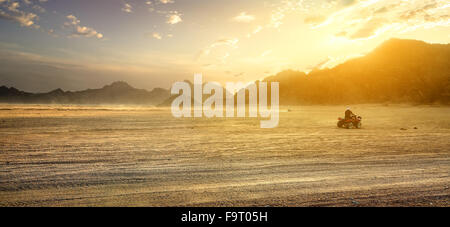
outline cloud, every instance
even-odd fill
[[[34,25],[36,26],[34,20],[38,18],[36,14],[32,13],[18,12],[14,14],[8,13],[1,10],[0,11],[0,18],[17,22],[22,26],[27,27]]]
[[[212,48],[223,45],[234,47],[236,47],[236,45],[239,41],[239,39],[235,38],[231,39],[220,39],[215,41],[214,43],[210,45],[210,48]]]
[[[399,34],[415,30],[420,28],[427,29],[439,26],[449,26],[450,22],[450,17],[448,11],[449,3],[445,0],[430,0],[426,1],[420,0],[360,0],[356,1],[346,2],[352,4],[343,4],[343,2],[336,3],[333,9],[334,13],[325,18],[314,16],[306,16],[303,21],[310,25],[312,29],[323,29],[334,30],[334,36],[348,39],[349,40],[361,40],[374,38],[386,33],[393,34]]]
[[[69,19],[70,22],[66,22],[65,24],[66,26],[73,25],[78,25],[80,23],[80,19],[79,21],[74,15],[69,15],[65,18]]]
[[[163,4],[175,3],[174,2],[173,0],[158,0]]]
[[[350,35],[349,36],[350,39],[356,39],[367,38],[373,36],[377,30],[381,28],[384,25],[385,21],[381,19],[372,19],[362,26],[352,34]]]
[[[76,28],[76,32],[74,34],[78,36],[93,37],[95,36],[96,37],[99,39],[103,38],[103,35],[100,33],[99,33],[93,29],[88,27],[82,26],[77,26]]]
[[[279,3],[271,4],[272,10],[270,16],[270,21],[264,28],[279,28],[283,23],[287,15],[291,13],[304,14],[303,23],[310,25],[310,29],[328,29],[337,37],[345,38],[351,40],[373,38],[388,32],[393,34],[398,33],[402,33],[422,28],[432,28],[438,26],[449,26],[450,22],[450,16],[448,12],[450,5],[447,0],[340,0],[312,1],[304,1],[286,0]],[[320,12],[316,9],[322,9],[328,14],[318,15],[311,15],[311,12]],[[246,36],[251,38],[251,33]]]
[[[284,20],[287,14],[294,12],[300,12],[305,13],[309,12],[308,8],[310,8],[309,4],[312,4],[308,1],[292,1],[286,0],[274,5],[270,15],[270,20],[267,26],[267,27],[272,28],[278,28],[283,24],[283,20]]]
[[[46,12],[45,8],[42,7],[38,5],[33,5],[32,8],[36,11],[40,13],[45,13]]]
[[[239,39],[235,38],[228,38],[226,39],[221,39],[217,40],[211,44],[207,47],[202,50],[196,55],[195,59],[198,60],[203,56],[209,56],[213,49],[214,49],[218,47],[223,46],[230,48],[237,48],[237,44],[239,41]],[[228,52],[223,56],[220,58],[223,59],[223,60],[229,57],[230,55]]]
[[[406,12],[399,17],[402,19],[408,20],[414,18],[419,15],[425,13],[425,15],[427,15],[426,12],[427,10],[432,9],[437,7],[437,2],[434,2],[427,4],[419,8],[412,10]]]
[[[8,10],[14,12],[18,12],[17,8],[19,8],[20,4],[17,2],[13,2],[8,6]]]
[[[261,26],[257,26],[253,31],[252,33],[255,34],[260,32],[261,30],[262,32],[263,27]]]
[[[236,22],[249,23],[255,20],[255,16],[247,14],[246,12],[243,12],[241,13],[237,16],[232,18],[232,20]]]
[[[150,39],[154,39],[161,40],[165,37],[169,38],[173,38],[174,36],[175,35],[168,33],[170,34],[165,34],[157,32],[151,32],[149,33],[145,33],[144,36],[145,38]]]
[[[182,22],[181,16],[182,15],[175,11],[169,14],[167,14],[168,19],[167,20],[166,22],[169,24],[173,25],[178,23]]]
[[[259,25],[255,28],[254,28],[252,32],[248,34],[247,33],[247,38],[250,38],[254,35],[262,31],[263,30],[263,26]]]
[[[0,10],[0,19],[3,19],[12,21],[16,22],[20,24],[20,26],[38,28],[41,27],[34,22],[40,18],[34,13],[28,12],[27,12],[20,10],[20,4],[17,2],[13,2],[2,0],[3,1],[0,0],[1,7]]]
[[[89,27],[84,26],[80,26],[80,21],[76,16],[72,15],[69,15],[65,17],[69,20],[64,23],[65,27],[70,27],[73,29],[72,33],[69,37],[71,38],[76,37],[88,37],[86,38],[94,37],[98,39],[102,39],[104,35],[98,32],[94,29]]]
[[[158,32],[154,32],[153,34],[152,32],[152,37],[156,39],[161,40],[162,38],[161,34],[157,33]]]
[[[130,4],[126,3],[124,3],[124,5],[122,9],[121,9],[122,11],[127,13],[131,13],[133,12],[133,8]]]
[[[309,70],[319,70],[323,68],[330,60],[330,57],[327,57],[327,58],[314,65],[307,68]]]

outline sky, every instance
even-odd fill
[[[194,73],[202,73],[205,81],[230,82],[249,82],[267,77],[288,69],[307,71],[335,66],[345,61],[368,53],[384,41],[391,38],[415,39],[433,43],[450,43],[450,2],[446,0],[207,0],[0,0],[0,85],[13,86],[19,89],[32,92],[47,92],[57,88],[65,90],[77,90],[89,88],[98,88],[115,81],[125,81],[134,87],[148,89],[159,87],[168,88],[176,81],[193,80]]]

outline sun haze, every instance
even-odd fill
[[[117,80],[127,81],[135,87],[149,89],[157,87],[169,88],[173,82],[190,78],[195,73],[202,73],[207,81],[240,81],[249,82],[270,76],[287,69],[309,72],[314,69],[332,67],[349,59],[366,54],[389,38],[416,39],[431,43],[448,43],[450,39],[450,10],[448,0],[274,0],[269,1],[251,0],[229,0],[225,1],[199,0],[184,1],[180,0],[110,0],[107,5],[101,0],[41,0],[37,1],[23,0],[0,0],[0,76],[0,83],[31,92],[49,91],[59,87],[65,90],[76,90],[102,86]]]

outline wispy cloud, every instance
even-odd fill
[[[212,51],[213,49],[218,47],[223,46],[231,48],[237,48],[237,44],[239,41],[239,39],[235,38],[228,38],[226,39],[219,39],[214,42],[207,47],[202,50],[196,55],[195,59],[198,60],[203,56],[205,56],[209,55]],[[221,59],[225,59],[229,57],[230,55],[228,51],[224,56],[221,56]]]
[[[311,25],[311,29],[334,28],[340,29],[340,31],[336,32],[334,36],[343,37],[352,40],[361,40],[374,38],[387,32],[396,33],[402,33],[415,30],[421,28],[432,28],[438,26],[450,26],[450,15],[447,9],[449,5],[448,1],[442,0],[430,0],[426,1],[420,0],[412,0],[408,1],[402,0],[361,0],[354,2],[347,7],[342,8],[333,13],[325,19],[321,17],[309,17],[305,18],[305,22]]]
[[[231,39],[220,39],[216,41],[210,45],[210,48],[213,48],[219,46],[224,45],[232,47],[236,47],[236,46],[239,41],[239,39],[235,38]]]
[[[254,35],[262,31],[264,27],[260,25],[258,25],[252,32],[247,34],[247,38],[250,38]]]
[[[240,14],[232,18],[232,20],[236,22],[249,23],[255,20],[255,16],[247,14],[247,12],[241,12]]]

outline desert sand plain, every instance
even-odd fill
[[[263,129],[259,127],[260,119],[245,118],[221,119],[178,119],[171,116],[170,109],[162,108],[127,106],[26,105],[14,105],[2,104],[0,108],[0,206],[262,206],[450,206],[450,107],[398,105],[352,105],[354,112],[363,117],[363,129],[340,129],[336,127],[337,117],[344,115],[345,106],[305,106],[281,108],[279,128]]]

